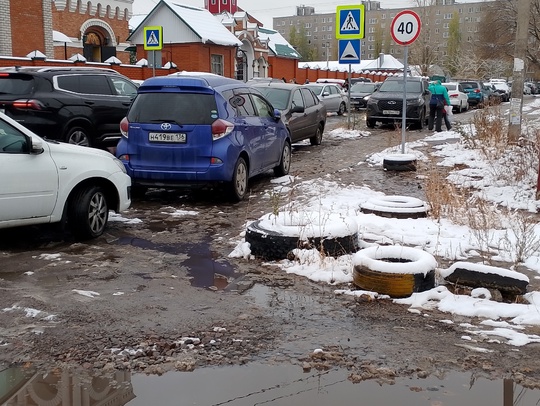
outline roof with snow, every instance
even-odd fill
[[[358,73],[365,71],[390,71],[403,70],[404,65],[391,55],[384,54],[373,60],[363,60],[358,64],[351,64],[351,71]],[[310,62],[298,62],[298,68],[324,69],[342,71],[348,71],[349,67],[349,64],[343,64],[338,61],[314,61]]]
[[[259,27],[259,38],[263,41],[267,41],[269,49],[276,56],[288,58],[297,59],[301,58],[301,56],[283,36],[278,32],[274,30]]]
[[[129,22],[130,26],[137,24],[133,31],[127,39],[135,44],[141,44],[145,43],[144,32],[144,27],[153,26],[163,26],[163,43],[184,43],[195,42],[210,43],[218,45],[231,46],[239,46],[243,44],[222,24],[207,9],[180,4],[169,0],[161,0],[148,15],[141,17]]]

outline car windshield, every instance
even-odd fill
[[[365,93],[374,92],[377,86],[373,83],[362,82],[358,82],[353,85],[350,90],[352,92],[361,93]]]
[[[203,124],[210,125],[217,119],[217,108],[214,94],[188,93],[173,93],[161,92],[159,93],[142,93],[137,96],[128,114],[128,120],[131,122],[141,123],[160,122],[175,122],[183,125],[187,124],[198,125]]]
[[[268,87],[264,87],[258,87],[258,88],[272,105],[275,109],[276,108],[280,110],[284,110],[288,108],[288,102],[290,95],[290,89],[284,89]]]
[[[403,92],[403,88],[404,80],[385,80],[379,89],[380,92]],[[406,88],[406,92],[417,93],[421,93],[422,90],[420,81],[407,81]]]

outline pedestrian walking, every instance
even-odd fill
[[[428,122],[428,130],[433,130],[434,125],[437,132],[442,132],[442,124],[444,108],[445,104],[451,105],[447,89],[443,86],[439,80],[435,80],[429,85],[429,89],[431,93],[430,106],[430,112]]]

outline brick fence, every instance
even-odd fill
[[[72,66],[81,66],[105,68],[111,68],[126,76],[133,80],[144,80],[154,76],[163,76],[180,71],[176,68],[154,68],[141,66],[137,65],[100,63],[92,62],[77,62],[62,60],[43,60],[38,58],[16,57],[4,57],[0,56],[0,67],[21,66],[51,67]],[[300,68],[296,67],[287,70],[288,76],[295,78],[298,83],[304,83],[308,78],[310,82],[314,82],[319,78],[347,79],[348,72],[343,71],[320,69]],[[387,77],[397,73],[397,71],[375,72],[376,71],[365,71],[360,73],[354,72],[350,75],[354,78],[361,77],[366,77],[375,82],[384,81]],[[278,74],[275,78],[280,78]],[[276,72],[269,72],[275,74]]]

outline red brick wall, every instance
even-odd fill
[[[42,0],[28,0],[24,1],[18,0],[12,0],[10,3],[12,35],[12,55],[17,56],[25,56],[34,50],[38,50],[45,54],[44,24],[43,17]]]

